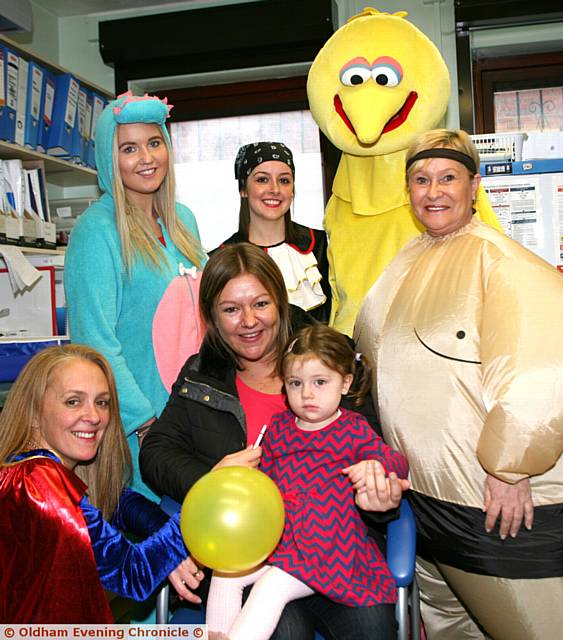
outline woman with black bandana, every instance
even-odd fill
[[[238,231],[220,245],[242,242],[249,242],[262,248],[272,257],[282,272],[288,293],[289,302],[307,311],[319,321],[328,322],[331,305],[331,295],[328,277],[327,240],[325,232],[298,224],[291,220],[290,208],[294,195],[295,167],[291,150],[281,142],[262,141],[244,145],[239,149],[235,162],[235,176],[238,181],[241,200]]]

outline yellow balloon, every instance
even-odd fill
[[[268,557],[278,543],[284,528],[284,509],[282,497],[276,485],[269,477],[259,470],[238,466],[221,468],[210,472],[196,482],[185,497],[181,512],[181,529],[183,537],[191,555],[202,564],[215,570],[229,573],[251,569]]]

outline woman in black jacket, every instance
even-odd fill
[[[307,227],[292,221],[290,208],[294,197],[295,166],[291,150],[280,142],[261,141],[244,145],[239,149],[235,162],[235,176],[238,182],[240,197],[239,230],[220,245],[248,242],[260,247],[272,257],[281,271],[288,291],[289,302],[307,311],[316,319],[322,322],[329,322],[331,307],[331,294],[327,253],[327,238],[324,231]]]
[[[200,291],[200,309],[208,330],[199,353],[190,358],[181,371],[164,412],[152,426],[141,447],[140,466],[144,480],[158,492],[181,502],[192,485],[207,472],[224,466],[239,465],[257,468],[260,461],[261,447],[252,448],[261,428],[273,415],[286,409],[281,380],[276,373],[276,361],[280,350],[294,330],[313,322],[304,311],[288,304],[283,278],[278,268],[265,252],[247,242],[223,247],[211,257],[203,272]],[[277,640],[312,640],[315,627],[328,638],[345,638],[359,640],[376,637],[373,631],[395,623],[382,619],[379,607],[352,608],[336,604],[321,596],[315,595],[287,606],[273,638]],[[373,511],[382,511],[399,504],[402,491],[395,486],[385,491],[373,491]],[[371,403],[356,410],[364,414],[372,426],[378,430],[375,414]],[[364,514],[369,518],[377,514]]]

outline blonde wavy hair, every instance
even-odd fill
[[[33,424],[39,420],[42,410],[44,396],[55,370],[76,360],[83,360],[93,363],[101,369],[107,381],[110,398],[110,419],[96,456],[92,461],[77,465],[74,471],[88,486],[89,501],[100,510],[106,519],[110,519],[116,508],[121,492],[131,476],[132,465],[130,452],[120,418],[116,385],[111,368],[107,360],[95,350],[81,344],[69,344],[58,346],[48,347],[34,356],[21,371],[11,389],[0,417],[0,468],[17,464],[7,462],[8,456],[17,455],[29,449],[29,444],[33,437]]]
[[[157,269],[162,269],[165,261],[164,251],[160,242],[155,236],[149,221],[145,213],[128,200],[120,173],[118,161],[118,128],[116,126],[112,143],[112,166],[113,180],[112,187],[115,206],[117,227],[121,242],[123,261],[128,273],[130,273],[134,259],[139,257]],[[168,152],[168,165],[166,175],[154,198],[154,208],[173,242],[180,252],[199,268],[203,263],[204,250],[198,240],[191,234],[178,217],[176,211],[173,153],[167,137],[162,135]]]

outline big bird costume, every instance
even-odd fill
[[[315,58],[308,77],[307,89],[311,112],[322,132],[343,152],[333,185],[333,193],[326,210],[324,224],[329,237],[330,282],[333,293],[331,323],[336,329],[351,335],[358,310],[367,292],[385,267],[405,244],[423,231],[412,213],[406,188],[405,169],[406,150],[417,134],[435,127],[445,113],[450,95],[450,84],[447,68],[437,48],[423,33],[405,19],[406,11],[391,15],[367,8],[334,33]],[[477,217],[501,229],[482,188],[476,202]]]

